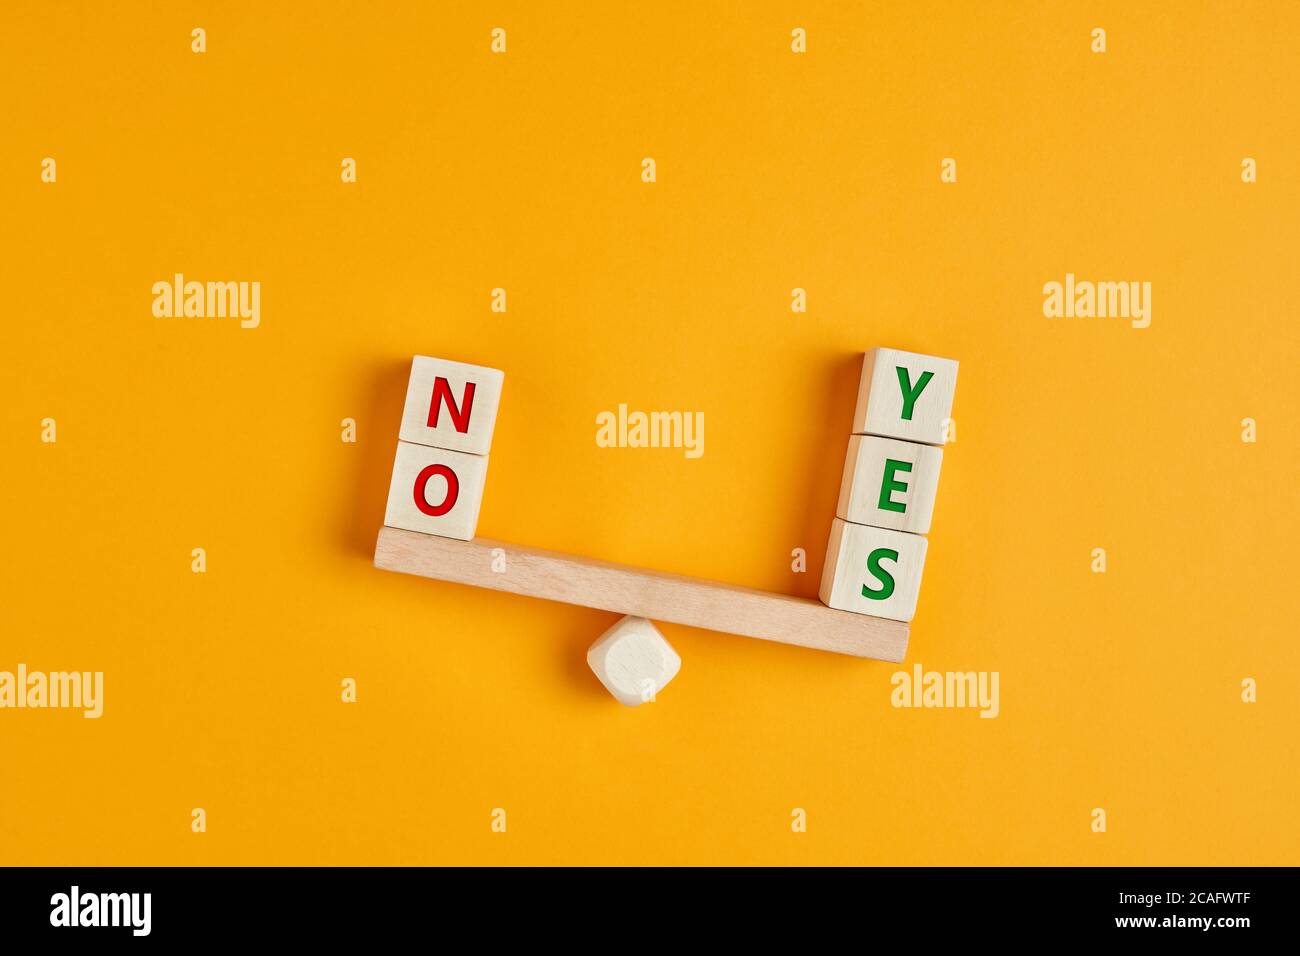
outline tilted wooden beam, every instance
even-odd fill
[[[466,541],[385,527],[379,532],[374,562],[378,568],[700,628],[855,656],[898,662],[905,656],[909,630],[907,623],[832,609],[816,600],[763,591],[480,538]],[[492,570],[494,548],[506,552],[505,571]]]

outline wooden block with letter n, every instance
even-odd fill
[[[404,441],[485,456],[489,453],[505,374],[496,369],[417,355],[413,360],[399,436]]]

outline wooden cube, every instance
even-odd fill
[[[386,526],[469,541],[474,537],[485,484],[488,456],[471,454],[399,441],[396,454],[384,522]]]
[[[652,700],[680,672],[681,658],[650,620],[641,617],[625,616],[608,629],[588,650],[587,659],[589,666],[608,691],[625,706],[636,706]]]
[[[954,360],[878,347],[865,354],[852,431],[856,434],[868,434],[936,445],[945,444],[959,364]]]
[[[832,608],[907,622],[914,616],[928,541],[923,536],[851,523],[837,517],[833,522],[824,565],[819,595],[822,602]]]
[[[878,437],[854,435],[850,437],[837,510],[838,517],[850,522],[920,534],[927,533],[930,527],[943,454],[942,449],[928,445]]]
[[[399,436],[403,441],[480,455],[488,455],[505,375],[500,370],[417,355],[413,360]]]

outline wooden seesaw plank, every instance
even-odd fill
[[[378,568],[684,625],[856,656],[898,662],[905,656],[909,629],[906,623],[828,608],[817,601],[479,538],[464,541],[384,527],[378,535],[374,563]],[[492,571],[492,551],[499,548],[506,553],[506,571]]]

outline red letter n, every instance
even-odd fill
[[[440,376],[435,379],[427,424],[431,428],[437,428],[440,409],[443,403],[447,404],[454,425],[457,431],[463,434],[467,432],[472,409],[475,387],[474,382],[467,382],[460,407],[456,405],[447,379]]]

